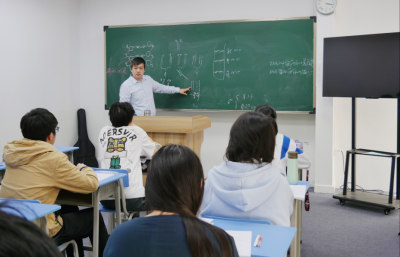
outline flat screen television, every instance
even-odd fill
[[[353,36],[328,38],[324,39],[323,83],[323,96],[328,97],[348,97],[383,98],[396,98],[400,97],[400,67],[399,63],[400,57],[399,51],[400,47],[400,32],[392,33],[377,34]]]

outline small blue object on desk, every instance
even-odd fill
[[[251,248],[251,256],[256,257],[260,256],[279,257],[283,257],[287,252],[293,240],[296,233],[297,229],[293,227],[288,227],[271,225],[258,223],[245,220],[237,220],[233,221],[228,219],[222,219],[211,217],[204,217],[207,218],[213,218],[211,223],[220,228],[224,230],[241,231],[252,231]],[[255,247],[253,243],[258,235],[262,235],[262,243],[261,247]]]
[[[57,205],[42,204],[38,201],[26,200],[10,199],[4,198],[0,198],[0,203],[6,202],[7,207],[2,207],[0,210],[9,214],[25,218],[29,221],[32,221],[45,216],[56,211],[61,209],[61,207]]]

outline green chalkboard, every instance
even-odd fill
[[[188,96],[177,94],[154,94],[157,109],[241,110],[250,110],[261,104],[270,104],[280,111],[313,111],[314,23],[314,19],[299,19],[297,20],[252,21],[170,25],[119,27],[110,27],[105,30],[106,48],[106,104],[108,108],[119,99],[119,87],[130,75],[129,63],[135,56],[142,56],[146,61],[146,74],[161,83],[185,88],[192,87]]]

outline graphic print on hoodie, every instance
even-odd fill
[[[149,138],[144,130],[137,126],[131,126],[116,127],[108,126],[104,127],[100,132],[98,140],[98,146],[96,156],[100,167],[106,169],[124,169],[128,170],[129,182],[129,187],[125,188],[124,190],[126,198],[135,198],[144,197],[144,191],[142,173],[140,158],[141,154],[151,157],[155,148],[155,143]]]

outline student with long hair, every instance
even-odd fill
[[[218,166],[214,166],[209,172],[205,189],[203,201],[201,208],[201,216],[215,216],[240,219],[255,220],[269,220],[273,225],[290,226],[290,216],[293,211],[293,202],[294,198],[293,193],[285,177],[281,175],[278,169],[273,167],[271,163],[274,157],[275,139],[275,129],[273,123],[273,119],[260,113],[249,112],[241,115],[232,126],[230,133],[230,138],[225,156],[227,160]]]
[[[196,154],[187,147],[176,145],[169,145],[161,148],[154,156],[149,168],[145,191],[147,202],[152,212],[146,217],[131,220],[117,227],[112,233],[105,250],[104,256],[108,257],[115,256],[160,256],[167,257],[171,256],[215,257],[219,256],[224,257],[238,256],[234,240],[222,230],[197,218],[196,216],[202,201],[204,189],[204,179],[202,165]]]

